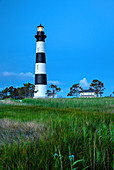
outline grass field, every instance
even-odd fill
[[[114,98],[84,99],[77,99],[24,99],[21,103],[17,101],[13,100],[6,100],[4,103],[0,102],[0,170],[11,169],[21,169],[26,170],[43,169],[56,170],[63,169],[63,170],[72,169],[70,170],[77,169],[81,170],[88,169],[110,170],[114,168],[112,163],[113,157],[113,152],[112,148],[113,142],[113,136],[114,104]]]

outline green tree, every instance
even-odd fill
[[[3,92],[0,92],[0,99],[4,98],[3,97]]]
[[[3,90],[2,91],[0,94],[0,98],[5,98],[9,97],[17,99],[19,98],[20,99],[27,97],[33,97],[34,93],[35,85],[34,85],[30,83],[24,84],[26,83],[23,84],[24,86],[25,87],[15,88],[12,86],[11,85],[8,89],[8,87]]]
[[[26,83],[23,83],[24,87],[25,98],[28,97],[29,97],[29,93],[30,83],[24,84]]]
[[[51,90],[47,90],[46,94],[48,97],[51,93]]]
[[[25,98],[25,91],[24,87],[20,87],[22,88],[17,88],[17,90],[18,98],[21,99]]]
[[[30,97],[33,97],[34,95],[35,85],[31,84],[30,87]]]
[[[19,98],[18,93],[18,88],[14,88],[13,98],[14,97],[16,99],[18,99]]]
[[[9,96],[9,97],[14,98],[14,87],[12,86],[10,86],[8,92],[10,93]]]
[[[58,91],[59,93],[61,91],[61,88],[57,87],[57,85],[54,85],[52,84],[48,87],[52,89],[53,97],[54,98]],[[47,91],[49,93],[52,91]]]
[[[3,98],[7,98],[8,96],[9,88],[7,86],[3,91],[2,89]]]
[[[33,84],[29,83],[25,84],[22,85],[24,85],[25,97],[33,97],[34,91],[35,86]]]
[[[82,88],[81,87],[79,83],[77,84],[75,84],[70,88],[70,92],[66,95],[69,96],[76,96],[77,98],[78,94]]]
[[[94,90],[98,98],[98,95],[100,95],[100,98],[103,93],[105,89],[104,86],[104,84],[100,81],[96,79],[95,80],[94,79],[90,85],[90,89],[89,87],[90,90]]]

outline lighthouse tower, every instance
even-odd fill
[[[44,28],[41,24],[36,28],[38,28],[37,31],[37,35],[35,35],[36,41],[36,57],[35,72],[35,85],[34,98],[42,98],[46,97],[47,87],[47,82],[46,67],[45,49],[45,41],[46,35],[44,33]]]

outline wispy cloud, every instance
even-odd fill
[[[88,83],[86,78],[82,78],[84,79],[80,80],[80,82],[79,82],[82,88],[88,88],[90,84],[91,83]]]
[[[25,78],[23,77],[28,78],[34,78],[34,74],[33,74],[30,72],[25,73],[21,72],[21,73],[7,72],[3,72],[3,74],[1,74],[5,77],[15,77],[13,76],[23,78],[21,77]]]
[[[8,77],[16,76],[17,74],[13,72],[3,72],[3,76]]]
[[[65,85],[65,84],[57,80],[58,81],[54,81],[50,80],[49,82],[48,80],[48,84],[61,85]]]
[[[19,73],[20,76],[27,77],[33,77],[34,79],[34,74],[33,74],[30,72],[24,73],[23,72]]]

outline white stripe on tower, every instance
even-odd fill
[[[35,70],[35,74],[46,74],[46,63],[36,63]]]
[[[41,26],[38,26],[37,36],[36,34],[35,37],[37,42],[36,45],[36,57],[35,72],[35,87],[34,98],[46,97],[47,87],[47,82],[46,67],[45,51],[45,41],[46,35],[44,35],[44,27],[40,25]]]
[[[36,47],[36,53],[45,53],[45,42],[39,41],[38,40]]]

